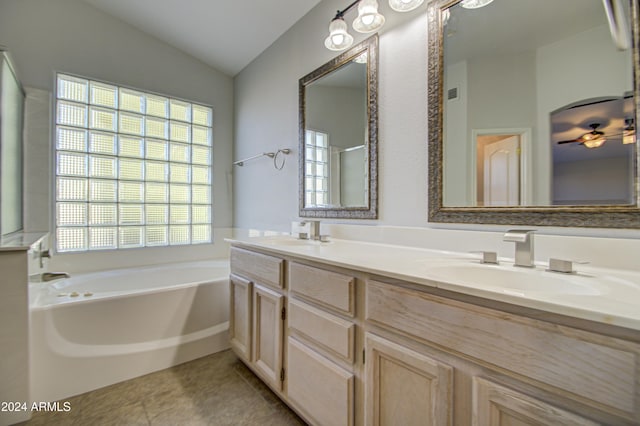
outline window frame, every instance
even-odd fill
[[[99,251],[128,250],[136,248],[189,246],[213,243],[213,107],[203,103],[66,72],[58,71],[54,73],[52,152],[52,237],[56,253],[86,253]],[[73,204],[75,200],[67,200],[59,193],[60,181],[84,181],[84,192],[74,204],[86,206],[82,223],[70,224],[62,221],[58,211],[64,203]],[[83,157],[85,170],[83,175],[75,177],[61,170],[59,160],[61,154],[77,154]],[[60,129],[76,130],[84,134],[83,149],[60,149]],[[83,122],[70,124],[61,118],[59,105],[66,102],[84,108]],[[113,197],[108,201],[91,198],[90,187],[94,182],[115,187]],[[107,160],[114,164],[113,176],[104,177],[92,174],[90,162],[96,159]],[[71,101],[64,94],[64,79],[80,81],[84,91],[83,96]],[[113,118],[112,129],[92,127],[91,111],[108,112]],[[111,153],[98,152],[91,147],[92,135],[107,135],[113,142]],[[143,189],[138,200],[134,202],[123,200],[121,194],[123,183],[133,183]],[[123,132],[121,120],[124,116],[135,116],[142,125],[139,135]],[[64,246],[58,235],[73,229],[82,235],[82,243],[77,247]],[[112,104],[108,106],[92,100],[93,87],[113,90]],[[89,212],[93,208],[98,211],[106,207],[114,211],[113,221],[96,223]],[[126,138],[139,140],[140,150],[136,155],[123,155],[121,141]],[[139,113],[123,106],[122,93],[133,93],[139,96],[140,104]],[[147,215],[150,206],[161,206],[157,210],[164,208],[164,222],[155,224],[149,221]],[[141,171],[140,177],[123,176],[121,165],[137,163]],[[121,211],[138,207],[141,212],[137,222],[131,223],[123,219]],[[102,232],[109,233],[112,245],[102,246],[91,242],[92,233],[98,235]],[[164,146],[163,159],[158,159],[148,152],[148,142],[154,141]],[[145,190],[154,185],[164,190],[164,200],[150,200]],[[157,137],[147,134],[148,122],[164,125],[164,134]],[[152,100],[164,102],[164,117],[155,114],[147,107]],[[147,173],[147,167],[153,165],[160,170],[164,167],[164,175],[154,181]],[[150,238],[149,231],[159,231],[164,227],[164,237],[160,235],[160,243],[154,243]],[[125,230],[137,235],[137,244],[125,244]],[[188,200],[173,201],[174,190],[188,193]],[[173,156],[172,147],[183,148],[186,156],[180,160]],[[187,132],[186,140],[174,138],[174,127]],[[177,179],[171,173],[175,169],[185,170],[184,179]],[[172,108],[178,109],[185,107],[185,115],[181,117],[174,116]],[[200,144],[193,141],[193,129],[200,130]],[[178,221],[171,217],[172,210],[184,214]],[[196,120],[193,115],[202,112],[203,121]],[[196,150],[203,156],[196,159]],[[194,172],[199,174],[194,182]]]

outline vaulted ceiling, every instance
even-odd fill
[[[150,0],[83,0],[99,9],[185,52],[219,70],[233,77],[267,48],[321,0]]]

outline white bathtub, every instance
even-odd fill
[[[83,274],[45,283],[32,283],[29,288],[30,312],[31,393],[33,401],[55,401],[195,359],[228,348],[229,291],[228,284],[229,264],[227,260],[170,264]]]

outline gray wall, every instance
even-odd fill
[[[627,204],[634,202],[628,198],[633,192],[631,186],[631,165],[628,157],[616,157],[612,158],[554,163],[553,172],[553,204]]]
[[[313,85],[306,88],[306,128],[329,134],[329,144],[335,147],[346,148],[361,145],[365,142],[366,119],[366,90],[349,88],[317,85]]]
[[[213,182],[213,207],[214,227],[229,227],[232,223],[231,167],[233,135],[233,82],[232,78],[79,0],[1,0],[0,5],[0,44],[5,45],[11,53],[23,85],[52,92],[56,71],[67,72],[182,98],[212,106],[214,111],[213,128]],[[50,162],[50,141],[39,138],[28,142],[39,146],[38,151],[31,146],[28,151],[27,172],[40,173],[48,169]],[[45,210],[39,215],[29,211],[26,215],[35,229],[50,221]],[[25,205],[41,205],[42,193],[26,192]],[[41,110],[39,119],[31,116],[31,122],[36,125],[43,120]],[[31,132],[35,135],[44,132]]]
[[[336,10],[346,7],[344,1],[324,0],[235,77],[235,158],[242,158],[281,147],[294,149],[283,170],[277,172],[268,160],[257,160],[234,170],[234,220],[235,226],[262,229],[290,230],[290,221],[298,218],[298,80],[337,55],[324,47],[323,42],[328,33],[328,26]],[[426,4],[411,13],[403,14],[392,11],[386,2],[379,2],[380,10],[387,20],[380,37],[379,92],[379,220],[364,222],[394,225],[425,226],[427,213],[426,91],[427,83]],[[357,42],[368,36],[352,32]],[[347,21],[353,19],[350,12]]]

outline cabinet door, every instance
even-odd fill
[[[230,275],[230,331],[229,329],[231,347],[238,356],[249,362],[251,361],[251,338],[252,316],[252,283],[245,279],[235,275]]]
[[[282,386],[281,376],[282,364],[282,343],[283,323],[282,314],[284,299],[283,295],[255,283],[253,294],[253,365],[260,376],[276,389],[280,390]]]
[[[546,425],[563,426],[589,426],[598,424],[581,416],[574,414],[551,405],[530,396],[474,376],[473,383],[474,388],[473,393],[473,426],[542,426]]]
[[[370,425],[451,425],[453,408],[452,391],[453,368],[424,355],[370,333],[366,333],[365,338],[366,359],[365,366],[366,370],[365,385],[365,424]]]
[[[314,424],[325,426],[352,426],[354,419],[354,375],[338,366],[302,343],[289,336],[287,348],[287,394],[289,399],[302,414]]]

